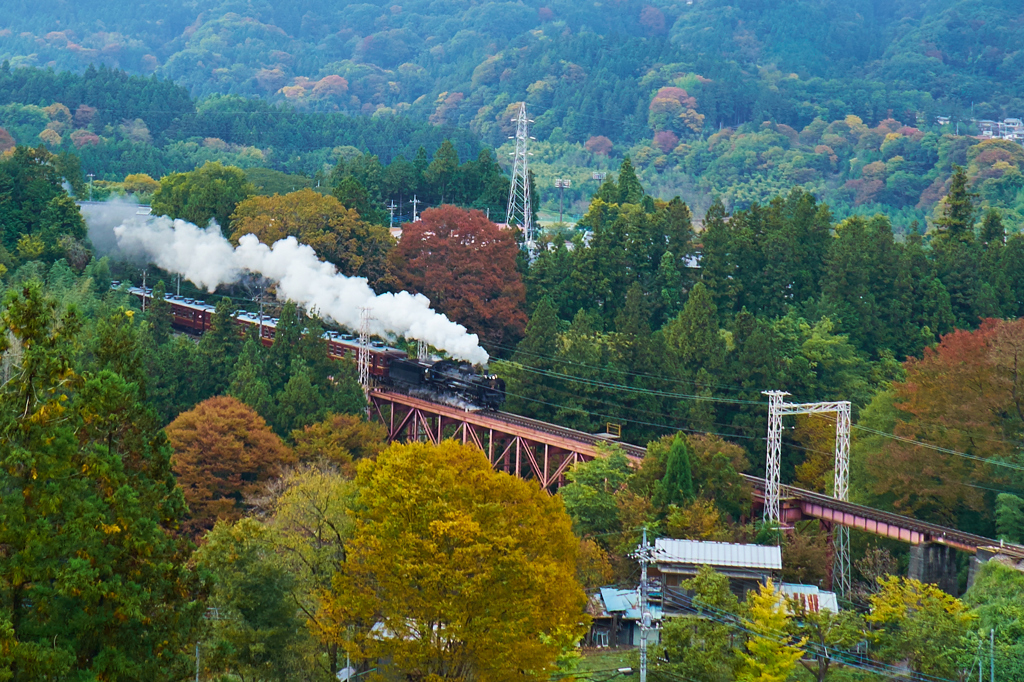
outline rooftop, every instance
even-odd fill
[[[655,543],[655,559],[660,564],[680,564],[709,565],[713,567],[731,567],[782,570],[781,547],[770,546],[658,538]]]

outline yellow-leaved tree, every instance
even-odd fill
[[[322,596],[321,609],[333,615],[320,621],[346,625],[320,630],[320,637],[338,643],[367,665],[385,661],[394,671],[418,678],[480,681],[547,679],[559,655],[576,643],[587,627],[586,598],[575,576],[578,545],[560,498],[548,495],[536,484],[493,470],[480,449],[446,440],[439,445],[417,443],[394,445],[360,465],[357,481],[361,493],[354,508],[355,530],[331,589]]]
[[[775,588],[770,578],[757,592],[750,592],[747,599],[749,618],[747,626],[752,633],[745,645],[747,652],[741,652],[742,665],[736,676],[737,682],[785,682],[802,657],[806,637],[793,644],[788,642],[788,637],[785,633],[790,619],[781,594]]]
[[[879,591],[870,596],[871,610],[866,620],[877,629],[875,635],[876,653],[889,662],[907,662],[912,670],[923,674],[950,679],[964,679],[968,669],[974,669],[977,641],[971,632],[978,616],[963,602],[944,592],[935,585],[897,576],[878,579]]]

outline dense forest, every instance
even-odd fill
[[[367,420],[353,362],[330,360],[319,332],[332,323],[289,302],[265,303],[279,319],[271,348],[237,332],[231,311],[254,306],[250,282],[218,291],[211,327],[199,340],[176,331],[162,295],[174,276],[149,267],[157,299],[145,308],[113,279],[139,281],[139,264],[95,255],[83,219],[64,186],[85,188],[76,157],[20,146],[0,157],[4,377],[0,392],[0,487],[18,493],[0,496],[0,672],[21,679],[191,680],[196,664],[205,678],[334,680],[346,657],[369,676],[380,659],[403,670],[480,670],[496,678],[529,665],[529,680],[585,675],[576,645],[586,628],[584,590],[636,581],[633,552],[642,530],[665,537],[784,545],[782,580],[828,586],[829,537],[812,521],[784,535],[752,513],[751,491],[739,474],[762,470],[766,388],[787,388],[797,400],[850,399],[855,407],[850,493],[857,501],[1018,543],[1024,540],[1024,486],[1019,475],[1020,416],[1024,235],[1007,235],[998,211],[980,212],[965,170],[956,166],[933,233],[897,241],[885,217],[834,219],[827,207],[802,190],[730,214],[718,201],[709,208],[699,242],[687,204],[651,198],[628,161],[600,187],[578,233],[557,233],[531,262],[512,231],[499,229],[483,212],[446,205],[428,210],[395,241],[354,207],[366,205],[360,166],[342,160],[326,177],[330,195],[305,189],[264,197],[243,170],[214,163],[145,183],[156,211],[204,224],[213,217],[233,240],[248,231],[267,243],[288,234],[312,245],[344,274],[368,277],[378,291],[416,290],[482,337],[508,387],[508,409],[592,431],[618,423],[626,440],[649,445],[639,467],[609,443],[603,457],[571,468],[558,495],[493,469],[480,449],[452,441],[386,446],[384,428]],[[979,636],[993,629],[992,659],[1008,676],[1021,665],[1021,575],[995,560],[981,568],[962,600],[905,577],[906,546],[853,532],[854,583],[839,614],[784,608],[772,582],[738,600],[725,577],[707,569],[683,584],[715,618],[666,620],[654,659],[659,673],[732,682],[771,665],[780,679],[840,679],[851,665],[868,680],[883,679],[894,664],[940,679],[958,679],[976,667]],[[835,423],[807,416],[785,432],[783,480],[829,493]],[[473,196],[482,162],[448,165],[444,151],[421,172],[423,182],[452,196]],[[967,587],[968,561],[960,556],[960,586]],[[381,626],[404,636],[379,638]]]
[[[569,213],[581,214],[596,185],[592,173],[608,171],[628,154],[654,196],[681,195],[701,216],[715,193],[731,208],[744,208],[798,185],[830,204],[837,216],[883,212],[904,233],[931,216],[954,162],[967,166],[971,139],[945,136],[978,131],[970,119],[1024,116],[1020,86],[1024,62],[1020,7],[997,0],[886,2],[802,1],[781,6],[702,0],[690,3],[618,1],[591,12],[571,3],[514,3],[312,4],[284,9],[262,4],[195,3],[121,12],[115,5],[21,12],[17,3],[1,4],[0,55],[17,74],[32,66],[56,69],[61,75],[0,75],[1,125],[20,144],[36,144],[45,127],[46,144],[81,147],[86,171],[111,180],[139,171],[156,176],[210,160],[315,175],[348,144],[388,161],[398,154],[410,159],[422,144],[430,154],[447,135],[465,159],[479,151],[471,138],[420,124],[470,131],[485,145],[506,145],[513,108],[525,100],[533,116],[539,196],[549,210],[555,208],[554,178],[570,177]],[[981,163],[972,179],[1000,185],[985,200],[1024,216],[1019,155],[1007,151]],[[162,87],[145,78],[130,82],[109,68],[164,79]],[[66,105],[69,116],[37,111],[57,102]],[[949,125],[938,127],[936,116],[950,116]]]

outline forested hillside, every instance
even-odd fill
[[[696,0],[691,5],[660,0],[607,3],[592,9],[572,2],[414,2],[398,5],[359,3],[237,4],[213,1],[178,4],[157,2],[127,11],[119,4],[27,8],[6,0],[0,2],[0,55],[14,71],[0,73],[0,125],[19,144],[76,145],[86,171],[113,180],[135,171],[156,176],[216,160],[244,167],[261,166],[312,176],[338,159],[337,147],[352,146],[388,161],[399,153],[410,159],[421,144],[432,154],[444,136],[452,137],[463,159],[479,151],[469,134],[496,148],[508,143],[513,108],[525,100],[533,118],[539,200],[550,209],[555,206],[554,178],[570,177],[574,184],[566,194],[570,214],[581,214],[597,185],[591,177],[629,155],[652,193],[667,199],[679,192],[701,215],[715,194],[730,208],[745,208],[798,185],[830,204],[838,216],[884,212],[900,232],[927,225],[955,164],[972,164],[971,139],[953,136],[978,132],[971,119],[1024,115],[1024,12],[1007,0],[919,0],[902,2],[809,0],[779,4]],[[1011,227],[1024,219],[1019,144],[982,157],[971,180],[990,183],[985,204],[1009,210]],[[18,69],[27,65],[85,74],[83,79]],[[103,66],[172,81],[132,80]],[[38,111],[59,102],[69,112]],[[938,115],[952,118],[939,129]]]

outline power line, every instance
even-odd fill
[[[602,388],[609,388],[637,393],[653,395],[661,397],[707,402],[716,402],[728,404],[757,405],[764,406],[764,402],[732,398],[724,398],[678,393],[641,388],[584,378],[552,371],[534,368],[516,363],[510,363],[527,372],[541,375],[546,377],[566,380]]]
[[[616,368],[579,362],[555,356],[546,355],[498,344],[485,344],[488,349],[498,349],[554,361],[561,364],[572,365],[607,372],[632,376],[657,379],[664,382],[684,384],[712,388],[719,388],[732,391],[743,391],[748,389],[739,386],[713,383],[708,383],[676,378],[669,378],[664,376],[618,369]]]

